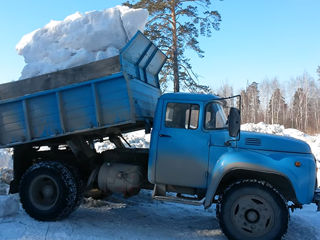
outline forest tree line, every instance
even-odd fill
[[[283,125],[287,128],[295,128],[310,134],[320,133],[320,80],[316,80],[307,73],[301,75],[284,84],[280,84],[277,78],[271,79],[266,79],[259,83],[255,82],[248,83],[246,88],[241,90],[240,93],[242,101],[241,108],[241,123],[253,123],[264,122],[268,124],[278,124]],[[229,84],[225,84],[215,93],[221,96],[229,96],[234,94],[233,89]],[[318,69],[319,77],[320,78],[320,66]]]

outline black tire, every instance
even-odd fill
[[[43,161],[45,162],[40,162],[33,165],[26,171],[21,180],[19,189],[22,206],[29,215],[34,218],[41,221],[53,221],[60,220],[68,216],[75,208],[77,197],[77,184],[74,176],[70,170],[66,166],[59,162],[49,161]]]
[[[217,207],[217,216],[221,229],[228,238],[232,240],[274,240],[281,239],[286,232],[288,227],[289,215],[287,204],[283,197],[269,184],[265,182],[250,180],[243,180],[232,185],[225,191]]]
[[[76,199],[74,203],[73,210],[74,211],[80,206],[82,202],[84,197],[85,187],[84,181],[80,174],[80,173],[79,169],[75,166],[70,164],[65,164],[66,166],[72,174],[74,178],[76,183],[77,189]]]

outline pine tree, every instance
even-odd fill
[[[241,119],[242,123],[256,123],[263,119],[263,116],[260,116],[260,103],[259,96],[258,83],[254,82],[247,87],[245,91],[243,89],[240,94],[242,102],[241,103]]]
[[[212,30],[219,30],[219,26],[221,19],[220,13],[210,10],[211,4],[211,0],[130,0],[123,4],[130,7],[137,8],[143,8],[148,9],[151,17],[147,25],[147,29],[145,33],[152,41],[156,42],[160,49],[164,51],[168,57],[168,60],[162,71],[160,82],[163,88],[167,89],[169,81],[172,81],[174,86],[174,92],[179,92],[181,88],[186,89],[192,92],[198,91],[205,92],[209,92],[210,88],[204,85],[200,85],[198,79],[198,75],[193,71],[190,63],[190,59],[185,56],[185,50],[188,48],[196,52],[199,57],[204,57],[204,52],[200,47],[198,40],[199,36],[203,36],[210,37],[212,34]]]
[[[268,111],[268,115],[269,117],[268,122],[272,124],[282,124],[282,126],[285,122],[286,113],[287,109],[287,105],[285,102],[284,97],[283,97],[280,89],[278,87],[273,93],[270,99],[269,104]]]
[[[248,99],[248,109],[247,107],[249,118],[249,122],[257,123],[260,119],[259,118],[260,104],[258,87],[258,83],[254,82],[248,86],[246,90],[246,94]]]
[[[305,94],[303,89],[302,88],[298,88],[295,93],[293,98],[292,113],[293,111],[294,121],[293,127],[298,129],[303,130],[304,111],[305,101]]]
[[[320,81],[320,66],[318,66],[317,71],[319,78]]]
[[[250,122],[249,119],[249,109],[248,98],[245,90],[241,90],[241,94],[240,92],[241,98],[241,123],[246,123]]]

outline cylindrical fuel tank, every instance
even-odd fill
[[[140,166],[120,163],[113,163],[105,162],[100,168],[98,175],[98,183],[99,189],[105,192],[110,192],[123,193],[127,197],[137,194],[140,190],[140,187],[142,183],[142,170]]]

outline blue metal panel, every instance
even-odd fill
[[[0,133],[1,144],[5,144],[17,142],[22,142],[26,141],[27,137],[27,132],[26,134],[24,115],[22,102],[14,102],[10,103],[2,104],[0,106],[0,129],[1,135]]]
[[[146,65],[146,63],[148,60],[150,56],[154,50],[155,46],[150,42],[150,43],[145,50],[145,51],[137,62],[137,67],[138,77],[136,77],[142,81],[146,82],[145,73],[143,70],[143,69]]]
[[[161,122],[163,118],[162,113],[163,106],[163,102],[160,97],[160,99],[157,104],[153,126],[151,137],[149,154],[148,165],[148,181],[153,184],[157,183],[156,182],[156,171],[157,171],[156,167],[158,147],[158,141],[159,137],[158,137],[161,127]]]
[[[158,75],[163,65],[166,60],[166,56],[165,56],[158,51],[157,51],[153,56],[146,69],[147,82],[152,85],[159,87],[159,82]]]
[[[94,106],[96,115],[97,126],[100,127],[102,122],[101,117],[101,113],[100,102],[98,97],[97,88],[95,83],[92,83],[91,85],[93,97]]]
[[[132,98],[129,93],[128,85],[127,81],[121,73],[99,79],[72,85],[65,87],[29,95],[11,100],[0,101],[0,147],[10,147],[19,144],[29,142],[49,139],[55,137],[76,133],[110,127],[123,124],[132,123],[136,121],[135,111]]]
[[[154,132],[152,134],[158,134],[156,162],[155,164],[156,170],[155,183],[184,186],[199,188],[207,188],[207,176],[209,157],[208,158],[210,135],[202,131],[201,125],[203,114],[203,103],[194,101],[187,103],[198,104],[200,111],[198,117],[198,125],[196,129],[189,129],[170,127],[165,126],[165,113],[167,104],[173,102],[179,103],[178,101],[165,100],[163,103],[161,127],[158,133]],[[180,103],[186,103],[187,102],[181,101]]]
[[[118,124],[124,122],[130,121],[134,121],[132,114],[133,109],[131,109],[129,96],[128,93],[126,81],[123,77],[101,82],[96,84],[97,93],[97,97],[99,100],[99,105],[101,117],[101,125]]]
[[[67,132],[72,132],[78,130],[89,129],[97,126],[97,122],[95,116],[95,112],[92,93],[91,85],[86,84],[86,85],[71,89],[67,90],[61,91],[61,97],[63,109],[62,111],[64,114],[64,121],[65,127]]]
[[[65,133],[66,132],[65,123],[62,110],[63,110],[62,102],[61,98],[61,94],[58,90],[55,94],[56,94],[57,106],[58,106],[59,120],[61,121],[59,121],[62,132],[63,133]]]
[[[124,48],[120,51],[120,59],[124,75],[130,78],[134,78],[139,79],[158,88],[159,86],[158,75],[167,58],[155,45],[140,32],[137,33]]]
[[[156,82],[152,82],[148,81],[148,77],[147,76],[149,73],[146,71],[149,65],[154,58],[157,53],[158,49],[154,46],[153,46],[149,49],[148,53],[144,58],[144,60],[142,64],[141,62],[139,66],[140,68],[141,76],[143,76],[143,81],[144,81],[154,86],[157,86],[158,83]]]
[[[54,136],[63,133],[62,129],[59,122],[59,113],[55,93],[50,94],[36,97],[28,100],[28,111],[30,122],[30,126],[32,139],[40,138],[48,136]]]
[[[149,47],[150,41],[145,37],[141,34],[137,34],[130,40],[129,44],[122,49],[120,53],[120,59],[122,67],[122,71],[129,75],[130,75],[135,78],[138,78],[136,65],[143,55],[148,47]]]
[[[306,204],[311,203],[313,197],[315,185],[316,174],[315,167],[315,162],[312,154],[280,153],[280,152],[252,150],[244,150],[237,148],[218,147],[212,146],[210,149],[210,160],[217,162],[210,170],[209,181],[210,179],[207,195],[206,207],[207,205],[208,207],[216,189],[224,175],[233,170],[237,170],[242,169],[260,172],[279,174],[286,177],[292,184],[298,201],[302,204]],[[303,164],[298,168],[294,166],[295,161],[299,161]]]
[[[22,102],[24,117],[25,125],[25,129],[27,140],[31,141],[30,140],[32,139],[31,135],[30,122],[29,117],[27,104],[26,100],[23,100]]]
[[[158,99],[159,98],[161,93],[160,90],[149,85],[147,85],[142,82],[138,80],[131,80],[130,83],[130,87],[134,101],[136,114],[135,112],[136,118],[140,119],[145,118],[153,118],[157,103]]]

